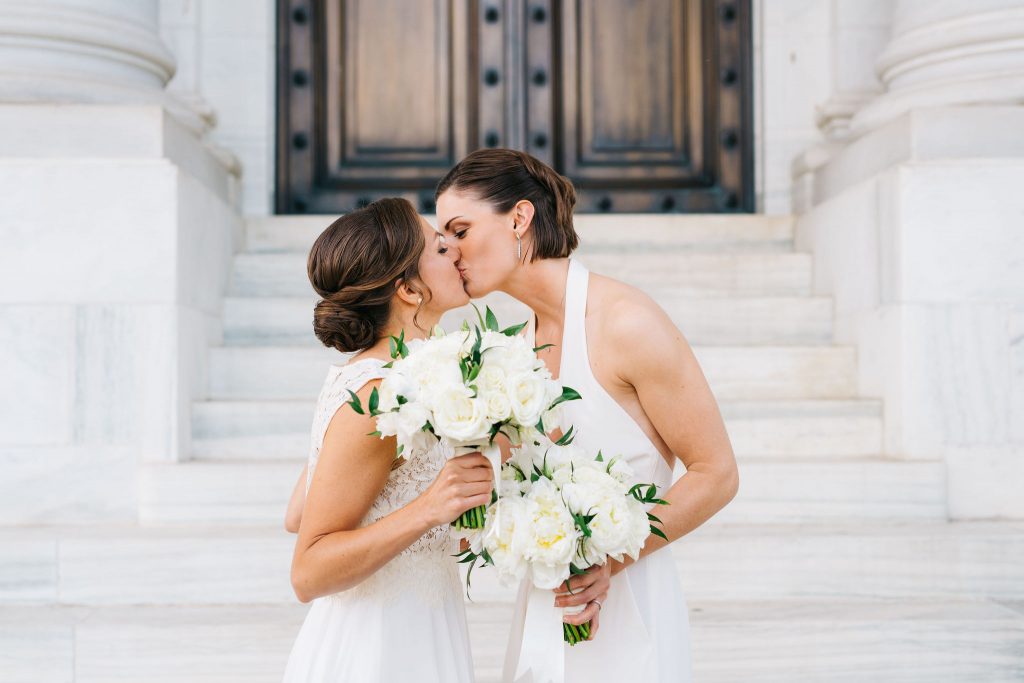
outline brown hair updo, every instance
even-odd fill
[[[389,320],[391,304],[399,280],[411,283],[418,275],[418,265],[425,243],[418,214],[408,201],[398,198],[383,198],[337,219],[317,238],[309,254],[307,265],[308,276],[313,288],[322,299],[315,306],[313,324],[315,334],[323,344],[343,352],[356,352],[370,347],[383,336]]]
[[[533,246],[531,261],[540,258],[561,258],[569,256],[578,246],[579,239],[573,225],[572,215],[576,200],[576,192],[570,181],[536,158],[524,152],[502,148],[475,150],[453,167],[437,186],[434,200],[447,190],[468,191],[479,199],[490,202],[498,213],[508,212],[521,200],[528,200],[535,206],[535,214],[532,222]]]

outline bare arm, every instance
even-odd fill
[[[305,502],[306,484],[308,467],[308,463],[303,469],[293,488],[291,496],[287,506],[284,525],[286,531],[294,534],[298,532]]]
[[[464,511],[491,500],[492,476],[488,461],[480,453],[450,459],[429,488],[411,503],[365,527],[359,526],[388,479],[395,452],[395,439],[382,440],[366,435],[374,429],[372,418],[343,408],[336,413],[327,431],[307,497],[299,529],[291,571],[293,588],[300,601],[305,602],[352,587],[365,579],[432,528],[454,519]],[[374,382],[370,383],[359,393],[365,405]]]
[[[699,527],[732,500],[738,491],[739,477],[733,450],[716,401],[689,344],[667,315],[650,298],[632,302],[609,318],[609,339],[620,348],[630,349],[630,353],[619,356],[618,371],[620,377],[634,387],[643,410],[669,448],[685,465],[687,473],[666,492],[659,493],[670,505],[658,507],[654,512],[664,523],[662,528],[669,541],[650,534],[642,551],[643,557]],[[613,570],[617,572],[624,566],[617,563]]]

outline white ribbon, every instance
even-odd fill
[[[652,640],[640,614],[629,576],[630,571],[638,569],[635,565],[612,577],[608,596],[601,610],[601,627],[596,641],[571,647],[565,646],[562,630],[562,610],[554,606],[554,593],[549,590],[539,590],[524,580],[517,598],[516,617],[510,635],[504,670],[503,683],[564,683],[567,671],[571,672],[573,681],[626,680],[646,680],[656,678],[657,667]],[[648,558],[643,558],[637,564],[643,564]]]
[[[512,678],[513,683],[563,683],[565,677],[564,670],[564,643],[562,623],[562,611],[554,605],[555,594],[550,590],[538,589],[530,584],[526,605],[525,618],[515,672]]]

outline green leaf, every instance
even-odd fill
[[[463,320],[463,322],[460,329],[465,332],[469,332],[470,328],[470,324],[469,324],[468,320]]]
[[[501,331],[502,334],[506,336],[514,336],[518,334],[527,326],[528,322],[524,322],[517,325],[510,326]]]
[[[485,328],[486,326],[483,316],[480,311],[479,307],[474,303],[470,303],[476,313],[479,323],[479,327]]]
[[[362,408],[361,401],[357,394],[353,390],[348,390],[351,397],[351,400],[347,402],[350,407],[358,414],[365,415],[364,409]]]
[[[581,399],[580,394],[572,388],[563,386],[562,394],[549,406],[549,410],[564,402]]]
[[[662,520],[657,517],[649,512],[648,511],[647,516],[649,520],[663,525],[663,524]]]
[[[377,387],[373,387],[370,394],[369,399],[369,410],[370,414],[375,416],[379,413],[378,409],[379,405],[379,395]]]
[[[377,430],[379,431],[374,431],[367,434],[367,436],[376,437],[382,437],[381,431]]]
[[[404,444],[399,444],[397,447],[395,455],[396,459],[400,456],[401,456],[404,450]]]
[[[603,455],[601,451],[600,450],[595,459],[595,460],[599,462],[603,462],[604,460]]]
[[[542,350],[556,346],[554,345],[556,344],[548,343],[550,344],[546,344],[539,346],[533,348],[533,352],[536,353]]]
[[[663,531],[651,525],[650,529],[651,533],[660,537],[666,541],[669,540]]]
[[[570,445],[574,438],[574,426],[570,426],[568,431],[557,441],[556,440],[556,445],[563,446]]]
[[[486,310],[486,316],[485,325],[487,330],[498,332],[500,330],[498,322],[496,317],[492,310],[487,305]]]
[[[409,355],[409,350],[404,340],[405,336],[404,329],[403,329],[400,334],[398,342],[399,351],[403,359]]]
[[[476,336],[476,340],[471,350],[471,357],[473,361],[479,363],[481,359],[480,350],[482,346],[482,334],[480,329],[476,328],[475,332]]]

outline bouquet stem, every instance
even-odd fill
[[[452,526],[457,529],[481,529],[485,527],[486,513],[486,506],[482,505],[465,512],[458,518],[452,522]]]
[[[574,625],[563,622],[563,632],[564,640],[571,646],[589,639],[590,635],[590,622],[579,625]]]

